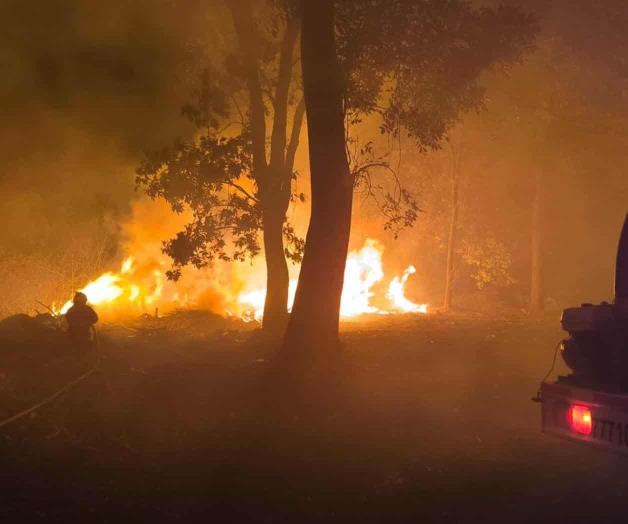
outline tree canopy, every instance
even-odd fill
[[[184,114],[198,127],[193,139],[178,141],[172,146],[148,155],[138,170],[137,182],[151,197],[165,198],[177,212],[191,211],[191,221],[175,238],[164,241],[164,252],[174,260],[170,276],[175,279],[186,264],[202,267],[216,259],[239,260],[261,253],[259,233],[263,231],[270,285],[279,279],[283,282],[276,294],[276,302],[284,307],[287,297],[287,271],[284,257],[299,261],[304,244],[285,217],[289,202],[305,200],[305,194],[293,192],[294,162],[304,111],[298,53],[294,50],[300,22],[299,3],[271,1],[252,4],[245,0],[225,0],[224,40],[237,42],[207,66],[194,102],[184,108]],[[511,7],[477,9],[463,0],[371,0],[367,2],[345,0],[336,2],[335,32],[336,52],[340,70],[348,145],[365,117],[377,116],[381,133],[395,137],[405,132],[421,151],[437,148],[450,127],[466,112],[483,106],[482,73],[491,68],[504,68],[517,61],[531,45],[535,29],[534,19]],[[389,227],[412,226],[419,210],[411,193],[400,187],[394,194],[384,193],[380,201]],[[356,186],[366,182],[370,190],[381,187],[370,180],[378,171],[391,172],[384,155],[379,155],[368,145],[361,149],[363,158],[351,166]]]

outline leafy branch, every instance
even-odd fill
[[[346,140],[347,154],[354,183],[354,190],[362,194],[365,198],[373,200],[379,210],[385,218],[384,229],[391,230],[396,239],[403,229],[412,227],[415,223],[421,210],[411,192],[404,188],[398,174],[398,164],[394,168],[391,162],[392,153],[390,150],[383,154],[376,154],[372,141],[360,146],[357,138],[347,136]],[[388,190],[380,183],[376,182],[378,173],[386,175],[388,180],[392,181],[392,190]]]

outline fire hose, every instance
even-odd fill
[[[542,402],[541,390],[543,385],[552,373],[555,367],[559,351],[563,343],[562,339],[555,347],[552,363],[550,368],[544,377],[541,381],[535,397],[534,396],[531,400],[535,402]]]
[[[0,422],[0,429],[30,414],[51,403],[59,397],[93,374],[96,370],[99,364],[99,359],[97,358],[92,366],[84,373],[77,378],[67,383],[61,388],[36,404],[9,417],[1,421]],[[98,338],[95,330],[92,325],[95,346],[98,348]]]

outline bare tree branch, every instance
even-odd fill
[[[293,17],[289,17],[287,21],[287,26],[281,46],[279,60],[278,76],[276,84],[273,125],[271,140],[271,149],[270,160],[271,168],[278,170],[284,165],[285,159],[287,116],[289,92],[292,79],[293,59],[295,45],[299,30],[298,20]]]
[[[247,84],[250,100],[250,124],[253,141],[253,161],[256,177],[263,177],[267,169],[266,148],[266,132],[265,115],[266,109],[259,77],[259,38],[253,18],[250,0],[228,0],[227,5],[231,12],[236,33],[238,37],[244,60],[246,71]]]
[[[305,113],[305,103],[302,97],[297,105],[295,110],[290,140],[286,152],[286,157],[285,161],[286,171],[291,174],[293,170],[295,157],[299,142],[300,134]]]
[[[256,203],[259,203],[259,199],[252,195],[243,188],[243,187],[238,184],[234,182],[227,182],[227,185],[239,191],[247,198],[251,200]]]

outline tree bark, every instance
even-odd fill
[[[244,69],[249,98],[250,127],[253,157],[253,168],[254,176],[257,180],[267,176],[266,143],[266,110],[259,75],[259,61],[260,41],[253,18],[250,0],[229,0],[226,4],[231,13],[234,26],[244,58]]]
[[[542,194],[543,190],[542,183],[542,172],[538,171],[535,178],[534,192],[532,210],[531,237],[531,268],[530,299],[529,308],[531,314],[539,314],[543,312],[544,308],[543,266],[542,253]]]
[[[267,334],[281,336],[285,330],[288,318],[288,306],[289,274],[284,250],[283,235],[283,228],[285,217],[290,201],[294,156],[288,157],[288,150],[292,147],[296,148],[301,127],[303,115],[296,110],[290,144],[286,142],[290,85],[292,80],[293,60],[294,50],[299,30],[297,18],[288,19],[280,51],[277,82],[274,98],[274,110],[270,149],[270,158],[266,178],[258,182],[263,205],[263,232],[267,277],[266,295],[262,327]]]
[[[459,176],[455,173],[452,182],[451,218],[448,237],[447,250],[446,273],[443,311],[446,312],[450,310],[452,302],[453,287],[455,275],[455,252],[458,226],[459,206]]]
[[[339,347],[339,312],[351,223],[353,183],[346,157],[342,81],[336,54],[334,30],[334,9],[332,0],[303,0],[302,48],[301,57],[309,142],[312,209],[295,301],[284,341],[284,354],[309,357],[337,351]]]
[[[284,252],[283,235],[284,213],[278,213],[276,209],[270,209],[264,212],[263,221],[263,234],[267,274],[266,291],[262,328],[269,335],[281,335],[285,330],[288,318],[287,305],[288,300],[289,278],[288,268]]]
[[[267,160],[266,127],[266,111],[260,79],[260,48],[250,0],[228,0],[227,5],[231,11],[235,29],[243,52],[247,85],[249,96],[249,108],[253,154],[253,174],[258,187],[258,195],[263,209],[263,238],[267,276],[267,283],[262,326],[265,333],[272,336],[282,334],[285,329],[288,317],[287,304],[288,299],[289,277],[283,242],[283,227],[290,200],[294,156],[303,119],[303,111],[298,105],[295,113],[290,142],[286,143],[290,87],[292,80],[293,58],[299,27],[297,19],[289,19],[280,50],[277,81],[274,96],[274,109],[269,158]]]

